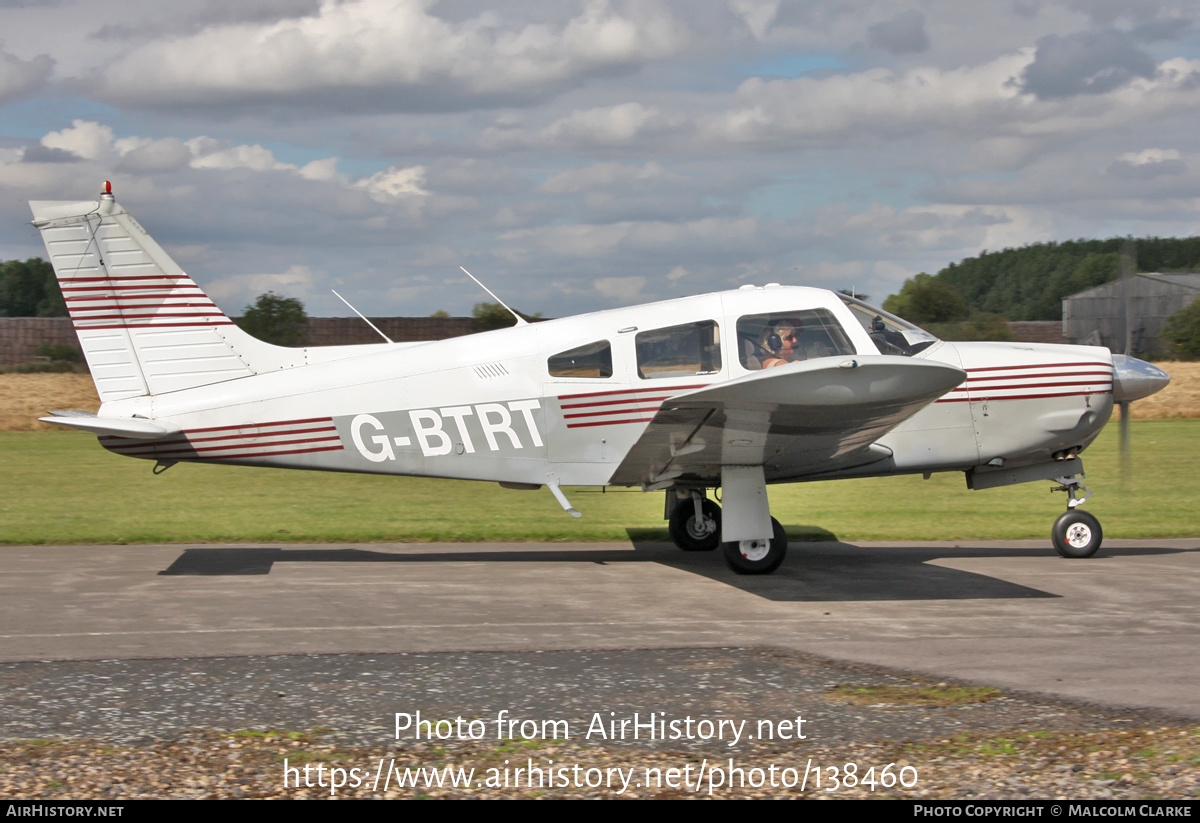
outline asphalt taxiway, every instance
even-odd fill
[[[223,657],[283,654],[769,647],[1073,699],[1200,718],[1200,605],[1200,538],[1108,541],[1092,560],[1062,560],[1042,541],[931,543],[794,543],[783,567],[770,577],[741,577],[728,571],[718,553],[684,553],[665,543],[485,544],[24,546],[0,548],[0,661]]]

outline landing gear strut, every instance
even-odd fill
[[[690,499],[678,501],[670,516],[668,526],[670,536],[677,547],[685,551],[710,551],[716,549],[720,542],[720,520],[721,510],[718,504],[704,497],[701,492],[693,491]]]
[[[786,556],[788,540],[785,530],[776,519],[770,516],[764,473],[761,466],[736,466],[722,467],[723,508],[706,497],[706,488],[667,489],[664,514],[672,541],[683,551],[711,551],[721,545],[727,565],[736,573],[748,575],[769,574],[778,568]],[[769,524],[771,536],[765,536]]]
[[[1101,546],[1103,534],[1099,521],[1091,514],[1077,508],[1091,496],[1091,492],[1082,484],[1082,477],[1057,478],[1060,485],[1051,491],[1065,491],[1068,495],[1068,510],[1057,519],[1052,530],[1052,542],[1057,553],[1064,558],[1087,558],[1093,556]],[[1077,489],[1085,493],[1081,499],[1076,498]]]

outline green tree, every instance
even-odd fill
[[[472,331],[479,332],[510,327],[516,325],[516,318],[503,306],[497,303],[482,302],[474,305],[471,314],[473,320],[471,325]],[[516,312],[527,321],[534,321],[542,319],[542,314],[527,315],[521,312]]]
[[[0,263],[0,316],[15,317],[32,317],[67,316],[67,311],[52,266],[41,258],[33,258],[23,261],[12,260]]]
[[[916,324],[951,322],[966,319],[969,314],[966,302],[955,287],[926,273],[920,273],[906,281],[898,294],[890,296],[883,304],[884,309]]]
[[[1015,339],[1008,323],[1001,315],[975,311],[967,322],[926,323],[922,326],[932,334],[944,341],[1009,341]]]
[[[843,288],[838,290],[839,293],[856,298],[864,302],[870,303],[870,295],[862,292],[858,292],[853,288]]]
[[[428,317],[441,319],[448,318],[451,316],[447,311],[438,309]]]
[[[285,297],[272,291],[258,296],[253,304],[245,307],[244,316],[236,321],[243,330],[255,337],[266,342],[282,346],[304,346],[307,341],[307,316],[303,304],[299,299]]]
[[[1200,359],[1200,299],[1196,299],[1169,318],[1162,333],[1162,337],[1172,348],[1173,355],[1178,359],[1191,360]]]

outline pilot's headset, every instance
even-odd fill
[[[771,322],[764,330],[764,334],[761,344],[763,348],[774,354],[779,354],[783,347],[781,338],[778,332],[779,328],[788,328],[793,330],[793,332],[798,332],[800,328],[800,324],[798,320],[779,319]]]

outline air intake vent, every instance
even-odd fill
[[[478,377],[485,380],[503,377],[509,375],[507,369],[499,362],[478,365],[474,367],[474,371]]]

